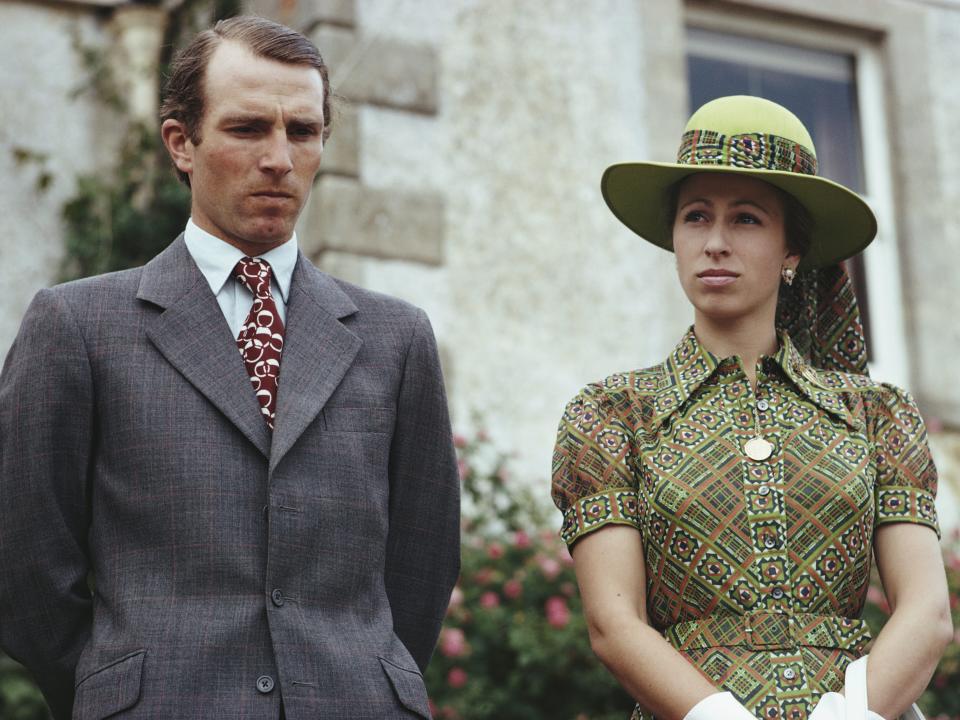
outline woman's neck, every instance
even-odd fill
[[[761,356],[773,355],[779,347],[779,342],[773,322],[760,324],[743,322],[727,324],[718,323],[698,316],[695,320],[694,330],[701,345],[714,355],[720,358],[735,356],[739,357],[753,389],[756,389],[756,368]]]

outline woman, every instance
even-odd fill
[[[816,156],[810,136],[797,118],[779,104],[740,95],[709,102],[690,118],[675,164],[639,163],[612,166],[603,176],[602,193],[615,215],[639,235],[675,253],[680,283],[694,309],[694,324],[665,362],[652,368],[617,374],[586,387],[565,409],[554,459],[553,497],[564,516],[562,535],[571,547],[593,649],[638,703],[634,718],[702,720],[840,720],[856,709],[855,671],[866,669],[867,703],[858,717],[893,718],[906,710],[928,682],[952,632],[934,505],[936,474],[917,407],[904,391],[866,378],[865,348],[850,282],[838,263],[868,245],[877,230],[872,212],[852,191],[816,175]],[[869,579],[872,548],[893,613],[863,661],[870,637],[861,615]]]

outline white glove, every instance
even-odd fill
[[[685,716],[683,720],[756,720],[756,716],[748,711],[743,705],[738,702],[730,692],[717,692],[706,697],[695,705]]]
[[[850,707],[847,720],[861,720],[865,716],[866,720],[885,720],[882,716],[868,709],[868,703],[866,678],[868,655],[865,655],[848,665],[845,674],[845,687],[844,691]]]
[[[847,708],[844,696],[834,692],[828,692],[821,696],[820,700],[807,720],[848,720],[847,715]],[[867,709],[866,720],[885,720],[883,717]]]
[[[828,692],[821,696],[820,700],[807,720],[846,720],[846,707],[845,698],[838,693],[832,692]]]

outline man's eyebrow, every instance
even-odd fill
[[[274,118],[254,113],[238,113],[225,116],[220,119],[220,124],[225,125],[258,124],[272,124]],[[322,116],[311,114],[306,114],[301,116],[295,115],[288,118],[286,125],[297,125],[323,127],[323,121]]]
[[[258,123],[269,122],[269,120],[264,116],[251,113],[237,113],[239,114],[228,115],[221,118],[220,123],[224,125]]]

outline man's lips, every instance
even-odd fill
[[[263,197],[285,199],[292,199],[293,196],[291,194],[280,191],[275,191],[267,190],[269,191],[264,191],[252,193],[253,197]]]

